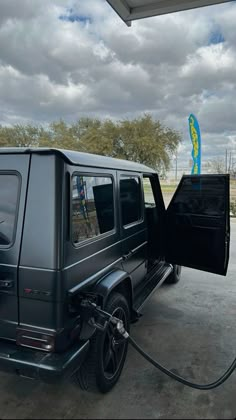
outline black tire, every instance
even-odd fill
[[[173,271],[170,275],[166,280],[166,283],[169,284],[177,284],[180,280],[181,276],[181,272],[182,268],[180,265],[174,265],[173,267]]]
[[[110,323],[104,332],[96,332],[94,336],[92,337],[90,350],[87,358],[84,363],[74,377],[75,381],[79,384],[82,389],[88,391],[94,391],[98,390],[103,393],[105,393],[111,390],[117,382],[121,374],[126,358],[128,346],[128,342],[121,337],[114,329],[113,325]],[[129,331],[130,321],[130,313],[129,306],[125,297],[119,293],[114,293],[109,297],[104,309],[118,318],[123,320],[126,330]]]

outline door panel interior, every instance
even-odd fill
[[[229,255],[229,236],[230,232],[229,219],[229,179],[228,175],[204,175],[198,176],[195,175],[183,177],[173,198],[167,210],[166,217],[166,260],[171,263],[182,265],[214,273],[225,275],[227,270]]]

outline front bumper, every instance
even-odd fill
[[[17,346],[15,343],[7,343],[0,341],[0,370],[2,371],[15,373],[19,375],[33,379],[38,379],[48,383],[56,382],[61,379],[71,376],[75,371],[79,369],[87,354],[89,347],[89,341],[78,343],[62,354],[50,353],[29,349]]]

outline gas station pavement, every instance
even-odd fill
[[[119,382],[113,390],[107,395],[83,392],[69,381],[52,386],[1,373],[0,378],[0,419],[21,419],[61,419],[109,419],[113,418],[126,419],[236,419],[236,372],[221,387],[211,391],[200,391],[188,388],[170,379],[157,370],[130,348],[124,370]],[[163,285],[148,302],[143,311],[144,315],[138,323],[132,326],[131,334],[144,349],[157,360],[178,374],[198,383],[212,382],[224,373],[235,357],[236,351],[236,222],[231,223],[231,257],[227,278],[211,274],[184,268],[182,272],[182,278],[179,284],[174,286]]]

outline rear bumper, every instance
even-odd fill
[[[0,371],[11,372],[26,377],[34,379],[38,379],[48,383],[52,383],[64,378],[71,376],[75,371],[79,369],[85,358],[89,348],[89,341],[77,344],[67,351],[61,354],[51,353],[42,353],[44,352],[20,347],[15,344],[7,343],[0,341]]]

